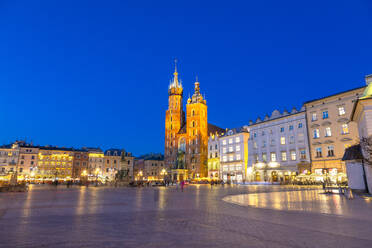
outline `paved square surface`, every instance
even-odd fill
[[[339,195],[326,195],[316,188],[307,188],[278,186],[202,186],[188,186],[183,193],[174,187],[164,188],[116,188],[76,187],[69,189],[63,186],[56,188],[48,186],[33,186],[28,193],[0,193],[0,247],[183,247],[372,247],[372,200],[357,197],[353,201]]]

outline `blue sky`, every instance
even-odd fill
[[[264,0],[260,1],[101,1],[88,0],[76,1],[5,1],[0,1],[0,118],[1,128],[0,143],[7,143],[17,139],[33,140],[35,144],[52,144],[62,146],[99,146],[103,148],[122,147],[137,155],[149,152],[164,152],[164,121],[167,104],[167,88],[172,75],[174,57],[179,60],[179,72],[185,88],[184,97],[193,92],[193,84],[198,74],[202,93],[207,97],[209,122],[222,127],[235,127],[247,124],[249,120],[270,113],[276,108],[280,110],[298,107],[305,101],[364,85],[364,75],[372,73],[372,2],[367,0],[291,1]]]

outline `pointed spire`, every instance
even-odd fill
[[[174,60],[175,66],[175,70],[173,74],[174,76],[172,86],[174,87],[178,87],[180,86],[178,78],[177,65],[177,59]]]

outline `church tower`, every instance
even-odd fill
[[[167,168],[173,168],[176,162],[178,149],[178,138],[177,134],[183,126],[185,122],[185,115],[183,109],[183,88],[181,83],[178,78],[177,66],[175,66],[175,70],[173,74],[173,79],[169,85],[168,94],[168,108],[166,112],[165,129],[165,148],[164,153],[165,164]]]
[[[207,168],[208,152],[208,129],[207,110],[207,106],[206,101],[203,97],[200,92],[200,84],[196,78],[194,94],[188,99],[186,107],[187,118],[187,133],[189,144],[189,149],[187,152],[188,170],[191,178],[203,177],[207,177],[208,172]]]

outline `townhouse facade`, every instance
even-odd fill
[[[247,178],[248,166],[248,147],[249,131],[247,126],[239,128],[226,130],[228,131],[220,136],[219,140],[220,156],[220,171],[221,179],[226,182],[235,182],[240,183],[245,182]]]
[[[306,113],[304,107],[297,111],[294,107],[291,112],[285,110],[281,113],[275,109],[270,116],[266,115],[264,119],[257,118],[254,124],[251,120],[249,127],[250,132],[249,147],[249,166],[252,167],[252,175],[250,180],[255,181],[288,182],[294,179],[297,174],[310,169],[310,159],[306,121]]]

